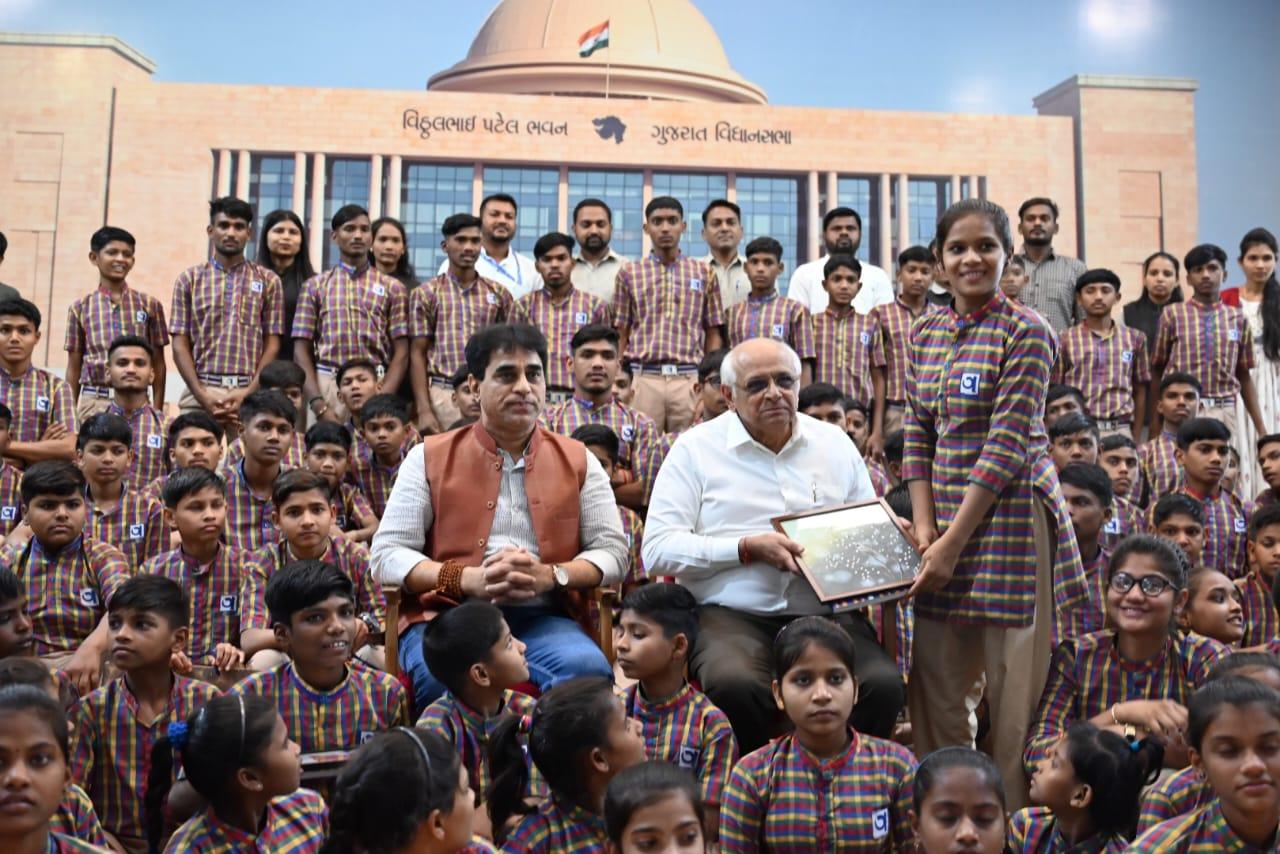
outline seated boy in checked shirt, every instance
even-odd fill
[[[177,582],[159,576],[139,575],[124,583],[110,601],[107,620],[111,647],[110,661],[122,674],[86,696],[70,713],[73,735],[71,772],[89,794],[105,830],[128,852],[146,851],[145,799],[152,747],[173,721],[183,721],[219,692],[215,686],[174,674],[170,668],[170,657],[186,649],[190,605]],[[180,767],[176,761],[173,774],[176,780]]]
[[[163,503],[163,489],[170,472],[185,468],[197,466],[216,472],[220,469],[225,432],[221,424],[203,410],[194,410],[179,415],[168,424],[165,449],[168,471],[146,484],[143,490],[148,497]]]
[[[751,288],[746,300],[726,309],[726,330],[730,349],[748,338],[767,337],[782,341],[790,346],[802,360],[801,388],[813,381],[815,351],[812,324],[807,310],[801,303],[780,296],[775,283],[785,268],[782,261],[783,247],[777,240],[770,237],[759,237],[747,244],[745,269]]]
[[[5,459],[5,451],[9,443],[10,429],[12,414],[6,404],[0,403],[0,546],[4,545],[12,531],[22,522],[22,506],[20,490],[21,473]]]
[[[1050,444],[1049,453],[1056,469],[1060,470],[1069,463],[1078,462],[1094,464],[1098,463],[1098,452],[1099,432],[1095,422],[1087,415],[1074,413],[1062,417],[1046,430]]]
[[[861,263],[851,255],[833,255],[824,267],[823,286],[829,296],[828,308],[813,318],[813,338],[816,355],[812,381],[830,383],[863,404],[870,414],[870,432],[864,456],[878,456],[882,449],[886,380],[886,360],[877,317],[859,314],[852,305],[861,287]]]
[[[644,566],[641,552],[644,528],[644,524],[638,513],[622,504],[617,504],[624,536],[627,540],[629,560],[623,578],[623,590],[627,592],[649,580]],[[611,428],[602,424],[586,424],[575,429],[569,437],[584,444],[597,459],[611,479],[619,461],[619,444],[618,437]]]
[[[370,399],[360,411],[361,431],[370,450],[369,457],[358,457],[353,460],[352,468],[356,484],[366,498],[378,519],[383,516],[389,496],[401,463],[407,453],[406,441],[409,437],[410,424],[407,405],[395,395],[379,394]]]
[[[1181,468],[1176,459],[1177,444],[1176,439],[1178,430],[1184,421],[1198,416],[1202,386],[1195,377],[1186,372],[1171,372],[1162,377],[1155,400],[1154,413],[1160,421],[1160,431],[1141,446],[1140,455],[1149,504],[1174,490],[1181,480]]]
[[[22,546],[14,542],[0,552],[0,564],[11,569],[24,585],[34,640],[33,651],[56,669],[63,669],[82,695],[98,685],[103,657],[108,647],[106,607],[118,589],[132,574],[123,554],[114,546],[83,537],[87,512],[85,475],[72,463],[62,460],[48,460],[31,466],[24,474],[21,491],[26,517],[34,536]]]
[[[637,681],[623,691],[627,718],[634,718],[643,729],[648,757],[685,768],[695,777],[707,814],[708,838],[714,840],[718,837],[719,811],[724,791],[739,753],[728,719],[706,696],[689,685],[685,678],[685,664],[698,633],[697,602],[687,589],[675,584],[653,583],[631,592],[622,602],[620,630],[616,636],[617,662],[626,677]]]
[[[280,529],[281,541],[263,546],[255,553],[250,575],[250,589],[246,591],[244,646],[254,668],[261,670],[280,664],[280,658],[266,653],[258,654],[259,650],[283,650],[277,634],[273,634],[265,612],[263,595],[270,578],[286,565],[299,560],[323,561],[340,569],[353,583],[358,618],[352,649],[367,663],[382,668],[382,647],[365,647],[369,632],[381,632],[385,619],[385,602],[381,588],[373,579],[369,569],[369,554],[366,548],[349,540],[333,528],[334,514],[327,480],[307,469],[299,469],[282,474],[274,485],[272,499],[274,507],[272,521]]]
[[[165,474],[165,418],[162,412],[151,404],[148,394],[154,372],[153,350],[145,340],[137,336],[120,336],[112,341],[108,352],[106,369],[107,379],[115,399],[104,409],[107,413],[121,417],[127,422],[132,432],[132,463],[123,480],[133,490],[142,491],[151,481]]]
[[[287,652],[291,659],[269,671],[256,674],[233,685],[230,694],[257,694],[273,701],[283,716],[289,736],[306,753],[354,749],[381,730],[408,724],[408,700],[404,686],[392,676],[351,659],[358,622],[352,580],[337,567],[319,560],[298,560],[272,574],[266,586],[265,600],[279,646]]]
[[[70,386],[50,372],[33,366],[32,355],[40,339],[41,314],[34,304],[22,298],[0,300],[0,338],[12,345],[0,351],[0,399],[11,411],[10,440],[4,456],[24,467],[43,460],[61,459],[70,460],[75,457],[75,435],[79,425]]]
[[[1123,433],[1132,435],[1135,440],[1140,437],[1150,375],[1146,337],[1139,331],[1116,323],[1111,314],[1119,298],[1120,282],[1118,275],[1106,268],[1085,271],[1075,282],[1075,296],[1084,316],[1084,320],[1062,333],[1054,375],[1054,381],[1069,384],[1082,390],[1086,398],[1086,410],[1098,422],[1101,434]]]
[[[276,360],[265,366],[259,376],[259,388],[263,390],[275,390],[285,395],[294,407],[297,414],[293,439],[286,451],[282,465],[287,469],[302,467],[305,454],[304,439],[306,420],[303,405],[305,375],[301,367],[292,361]],[[227,447],[224,466],[229,467],[236,465],[244,457],[243,438],[238,438]]]
[[[275,480],[286,468],[283,461],[295,434],[296,409],[281,392],[259,390],[248,395],[240,405],[239,417],[245,457],[235,465],[227,467],[224,474],[227,486],[228,519],[226,541],[246,550],[253,550],[279,539],[279,532],[271,521],[271,493]]]
[[[478,395],[469,382],[470,373],[468,368],[463,364],[449,380],[454,391],[451,400],[461,419],[467,419],[478,420],[481,413],[480,401]],[[448,425],[443,425],[448,429],[453,429]]]
[[[1200,502],[1183,493],[1171,493],[1160,498],[1151,508],[1149,526],[1152,533],[1177,545],[1187,560],[1192,571],[1202,568],[1205,542],[1204,509]]]
[[[345,426],[333,422],[321,420],[307,430],[305,437],[305,465],[308,470],[323,477],[329,485],[329,498],[336,511],[335,521],[338,528],[352,541],[368,543],[378,528],[379,519],[359,488],[346,480],[351,461],[352,435]]]
[[[1114,499],[1112,517],[1104,527],[1102,538],[1105,547],[1112,548],[1124,537],[1132,533],[1146,533],[1145,515],[1134,499],[1143,491],[1140,460],[1135,443],[1128,434],[1114,433],[1102,438],[1099,443],[1098,462],[1107,473],[1112,486]]]
[[[1069,512],[1089,590],[1088,613],[1078,624],[1094,632],[1104,627],[1107,570],[1111,553],[1101,540],[1104,527],[1113,515],[1113,496],[1109,479],[1103,469],[1095,464],[1076,462],[1066,465],[1058,471],[1064,503]]]
[[[161,505],[143,494],[126,487],[123,480],[132,460],[132,434],[127,422],[115,415],[103,413],[90,417],[81,428],[77,441],[77,462],[88,484],[87,496],[89,504],[85,531],[87,536],[114,546],[123,552],[131,570],[135,571],[149,559],[167,549],[169,533]]]
[[[248,586],[250,553],[221,542],[225,530],[226,510],[226,489],[222,478],[206,468],[195,466],[174,471],[164,486],[165,518],[181,539],[178,546],[145,562],[139,573],[168,577],[181,586],[193,610],[190,632],[179,662],[185,665],[213,665],[224,671],[241,667],[244,661],[241,645],[242,622],[241,613],[246,601],[244,593]],[[179,672],[188,672],[184,665]]]
[[[445,685],[447,692],[425,709],[415,726],[437,732],[451,742],[461,756],[478,808],[487,802],[490,782],[488,742],[497,724],[508,715],[522,716],[533,714],[535,699],[511,689],[530,680],[524,644],[513,636],[499,608],[485,601],[471,600],[445,611],[433,620],[423,638],[423,653],[429,671]],[[545,797],[545,790],[535,770],[526,797]],[[482,834],[488,831],[488,809],[476,809]]]
[[[1280,505],[1271,505],[1256,509],[1249,522],[1247,546],[1248,572],[1235,582],[1242,595],[1242,607],[1245,623],[1240,648],[1261,646],[1280,637],[1280,615],[1277,611],[1274,594],[1277,577],[1280,572]]]
[[[1268,485],[1254,498],[1254,504],[1259,508],[1280,503],[1280,433],[1264,435],[1257,440],[1257,460],[1264,482]]]

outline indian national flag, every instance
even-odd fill
[[[609,46],[609,21],[607,20],[582,33],[578,41],[578,50],[580,57],[587,58],[597,50]]]

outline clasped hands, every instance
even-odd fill
[[[470,595],[481,597],[497,604],[512,604],[524,602],[551,591],[555,586],[555,580],[550,565],[538,561],[533,554],[523,548],[507,546],[485,559],[475,574],[470,567],[464,570],[463,579],[464,592]]]

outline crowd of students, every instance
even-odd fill
[[[211,259],[178,276],[170,310],[128,284],[137,245],[127,230],[105,226],[89,242],[100,283],[69,310],[66,380],[33,363],[43,317],[21,296],[0,301],[0,850],[11,851],[642,852],[1027,851],[1276,850],[1280,810],[1280,422],[1280,300],[1274,236],[1257,228],[1239,246],[1246,284],[1223,295],[1228,255],[1213,244],[1146,259],[1141,300],[1118,311],[1120,277],[1075,262],[1073,324],[1057,329],[1031,296],[1045,252],[1014,254],[1009,218],[991,202],[961,201],[940,218],[936,243],[902,250],[888,301],[867,305],[847,208],[826,214],[821,311],[779,294],[784,248],[767,235],[747,242],[738,271],[683,255],[684,209],[675,198],[655,198],[644,211],[653,255],[628,262],[607,249],[612,211],[597,199],[575,209],[593,243],[550,232],[532,247],[538,287],[525,293],[477,269],[523,270],[509,245],[517,201],[501,194],[443,221],[441,274],[419,284],[409,266],[403,226],[348,205],[330,223],[341,262],[316,275],[301,219],[285,210],[266,216],[256,262],[244,259],[255,212],[238,198],[210,204]],[[891,739],[856,731],[849,723],[859,691],[851,636],[825,617],[793,619],[772,641],[772,694],[793,728],[760,749],[740,752],[732,721],[687,676],[699,635],[698,603],[688,589],[648,572],[642,554],[645,510],[669,451],[685,432],[728,411],[720,374],[729,349],[757,336],[783,341],[799,358],[798,411],[841,427],[866,460],[875,490],[907,522],[923,557],[911,598],[898,604],[898,653],[909,704]],[[619,681],[589,676],[532,691],[524,647],[493,603],[471,599],[435,615],[422,635],[422,660],[445,694],[419,708],[410,685],[386,672],[387,603],[368,556],[405,454],[427,435],[484,421],[480,385],[464,358],[468,338],[493,323],[533,324],[548,342],[546,427],[584,443],[608,474],[630,551],[614,635]],[[301,754],[350,753],[322,796],[302,786]],[[1018,213],[1029,246],[1057,217],[1052,201],[1032,198]],[[171,418],[164,403],[167,346],[187,387]],[[732,202],[716,200],[702,220],[739,216]],[[608,261],[617,268],[605,290],[592,275]]]

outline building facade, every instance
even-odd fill
[[[898,249],[930,240],[939,213],[955,200],[981,195],[1013,211],[1027,196],[1049,195],[1063,208],[1057,250],[1121,272],[1127,297],[1139,292],[1141,259],[1163,247],[1181,256],[1197,236],[1194,81],[1076,75],[1034,98],[1035,115],[984,115],[790,107],[767,104],[763,91],[734,73],[708,24],[687,0],[646,0],[611,15],[609,48],[578,58],[576,36],[599,22],[598,3],[506,0],[490,15],[465,60],[433,77],[426,91],[381,91],[157,82],[152,61],[114,37],[0,34],[0,79],[22,82],[0,90],[0,228],[11,242],[0,276],[34,301],[47,316],[39,360],[60,369],[67,307],[97,281],[86,257],[90,233],[107,222],[131,230],[140,241],[132,284],[168,302],[176,274],[207,256],[207,198],[231,193],[250,200],[260,218],[276,207],[293,208],[309,226],[312,261],[326,267],[335,260],[326,225],[334,210],[350,202],[404,221],[416,270],[431,274],[441,260],[439,226],[454,211],[475,210],[484,194],[508,191],[521,202],[516,247],[527,252],[546,230],[566,230],[573,205],[586,196],[603,197],[615,210],[615,248],[632,257],[646,250],[641,228],[643,205],[656,195],[674,195],[686,204],[688,252],[703,253],[698,217],[707,200],[723,196],[742,206],[746,239],[768,234],[781,240],[788,269],[820,255],[820,215],[834,205],[851,205],[863,215],[862,258],[890,269]]]

